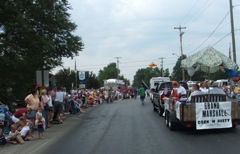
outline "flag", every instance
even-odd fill
[[[229,57],[231,60],[231,45],[230,43],[229,50]]]
[[[149,89],[145,82],[144,83],[143,79],[141,84],[145,90],[148,89]]]

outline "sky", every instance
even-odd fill
[[[231,32],[229,0],[138,0],[69,0],[72,9],[68,11],[71,15],[70,19],[77,25],[77,29],[72,33],[82,37],[84,44],[83,52],[79,52],[79,56],[72,58],[63,58],[63,64],[64,68],[69,68],[73,70],[76,61],[77,70],[82,71],[91,71],[98,76],[99,70],[104,68],[109,64],[113,62],[117,63],[117,57],[120,57],[119,62],[120,74],[132,82],[135,74],[138,69],[149,67],[150,62],[155,62],[159,68],[163,57],[163,69],[169,68],[171,74],[179,56],[181,55],[180,44],[179,30],[173,27],[186,27],[186,29],[182,29],[183,35],[182,40],[183,54],[189,56],[210,45],[228,56],[230,44],[232,41]],[[233,8],[237,64],[240,64],[240,52],[239,48],[240,34],[240,2],[237,0],[232,0],[233,4]],[[63,68],[59,67],[53,70],[53,73]]]

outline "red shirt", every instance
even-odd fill
[[[15,117],[18,118],[22,117],[24,112],[26,115],[27,113],[27,108],[19,108],[19,110],[18,108],[14,114]]]

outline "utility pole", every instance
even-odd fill
[[[160,62],[161,64],[160,63],[161,68],[161,77],[163,77],[163,63],[164,61],[162,60],[166,58],[164,57],[160,57],[162,58],[158,58],[162,61]]]
[[[115,57],[113,58],[117,59],[117,79],[119,79],[119,59],[123,57]]]
[[[76,89],[78,87],[77,84],[77,72],[76,59],[75,60],[75,79]]]
[[[185,33],[180,30],[185,29],[186,29],[186,27],[182,27],[180,26],[178,27],[174,27],[174,29],[179,29],[180,35],[179,34],[180,38],[180,42],[181,56],[181,60],[183,60],[183,55],[182,42],[182,35]],[[185,81],[185,76],[184,69],[182,66],[182,80]]]
[[[235,40],[234,26],[233,15],[233,11],[232,0],[229,0],[230,4],[230,13],[231,27],[232,38],[232,42],[233,56],[233,60],[236,64],[237,63],[236,60],[236,55]]]

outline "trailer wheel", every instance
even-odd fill
[[[165,112],[165,121],[166,127],[169,127],[169,114],[166,110]]]
[[[156,112],[157,110],[157,109],[153,103],[153,111]]]
[[[170,117],[170,113],[168,117],[169,121],[168,119],[168,125],[170,130],[175,130],[175,126]]]

